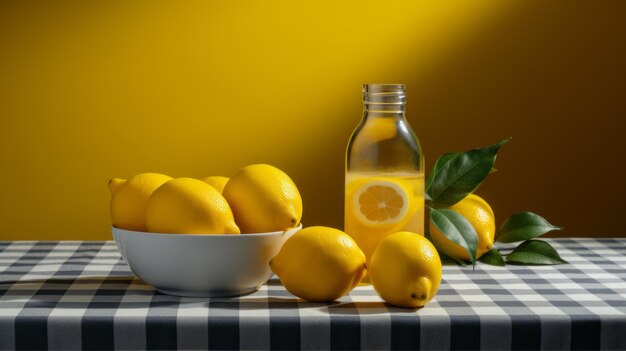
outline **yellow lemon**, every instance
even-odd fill
[[[342,231],[327,227],[315,226],[303,229],[297,232],[285,242],[280,251],[270,262],[271,269],[280,279],[282,283],[288,291],[297,296],[310,301],[331,301],[337,299],[351,291],[359,282],[365,273],[366,267],[365,256],[351,237]]]
[[[108,184],[112,195],[110,203],[110,212],[113,226],[123,229],[138,231],[145,231],[145,210],[149,198],[154,191],[164,183],[172,179],[172,178],[166,175],[155,173],[141,173],[127,180],[118,178],[111,179]]]
[[[150,198],[146,210],[146,226],[149,232],[164,233],[195,234],[239,234],[239,230],[235,223],[232,212],[227,202],[217,190],[206,183],[196,179],[188,178],[176,178],[165,183],[154,192]]]
[[[448,208],[464,216],[474,228],[478,236],[477,257],[478,258],[491,249],[493,245],[495,232],[495,220],[493,211],[487,202],[478,195],[470,194],[459,202]],[[430,232],[433,242],[442,252],[451,257],[461,260],[469,260],[469,256],[464,248],[446,238],[431,221],[430,228]]]
[[[300,222],[302,214],[302,199],[296,186],[289,176],[277,168],[264,164],[256,164],[245,167],[232,177],[225,186],[223,194],[232,208],[236,222],[243,233],[252,233],[281,231],[296,227]]]
[[[211,176],[203,178],[201,180],[208,184],[212,186],[221,193],[223,193],[223,190],[226,184],[229,180],[229,178],[221,176]]]
[[[442,264],[436,249],[430,241],[419,234],[410,232],[397,232],[383,239],[373,253],[368,269],[371,282],[380,297],[389,303],[396,306],[412,308],[423,306],[436,295],[441,281],[442,271]]]

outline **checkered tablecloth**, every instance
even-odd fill
[[[626,349],[626,239],[559,239],[550,241],[570,264],[555,266],[518,266],[496,267],[479,264],[475,267],[444,266],[443,280],[438,295],[425,308],[414,310],[397,308],[384,304],[370,286],[360,286],[339,301],[328,303],[308,303],[288,293],[275,278],[255,293],[240,298],[185,298],[163,295],[133,276],[112,242],[0,242],[0,349],[291,349],[591,349]]]

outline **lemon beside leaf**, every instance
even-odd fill
[[[495,231],[496,231],[494,212],[490,206],[484,199],[474,194],[469,194],[462,200],[448,208],[465,218],[474,229],[477,236],[476,255],[476,260],[493,247]],[[471,259],[466,249],[442,234],[435,222],[431,220],[430,227],[430,234],[434,244],[446,255],[459,260],[466,261]]]

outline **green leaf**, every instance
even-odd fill
[[[529,240],[522,243],[512,252],[507,257],[507,263],[531,264],[542,265],[562,264],[568,262],[561,258],[555,249],[551,245],[544,241],[538,240]]]
[[[429,186],[427,186],[429,196],[432,199],[429,205],[437,208],[443,208],[451,206],[464,198],[475,190],[484,180],[491,171],[495,162],[498,150],[512,138],[507,138],[496,144],[483,148],[474,149],[466,152],[453,154],[446,154],[439,158],[432,172]]]
[[[440,156],[436,161],[430,173],[427,177],[425,183],[425,189],[426,193],[428,193],[432,184],[433,179],[434,179],[441,168],[448,162],[452,159],[461,153],[447,153]]]
[[[475,265],[477,245],[478,240],[476,231],[466,218],[454,211],[449,209],[438,209],[430,208],[430,220],[441,233],[447,238],[465,249],[468,253],[471,262]]]
[[[501,254],[497,248],[492,248],[492,249],[483,254],[479,259],[480,262],[490,265],[497,266],[505,266],[505,262]]]
[[[529,212],[519,212],[509,217],[498,230],[495,236],[497,241],[507,243],[522,241],[535,238],[554,230],[561,230],[563,227],[554,226],[542,217],[536,214]]]

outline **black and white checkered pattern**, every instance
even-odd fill
[[[287,292],[275,278],[255,293],[238,298],[186,298],[163,295],[133,276],[112,242],[0,242],[0,349],[269,349],[525,349],[626,349],[626,239],[558,239],[550,241],[570,264],[555,266],[518,266],[496,267],[478,264],[474,270],[470,267],[445,266],[442,285],[436,298],[420,310],[401,309],[384,304],[370,286],[360,286],[339,301],[330,303],[309,303],[296,298]]]

